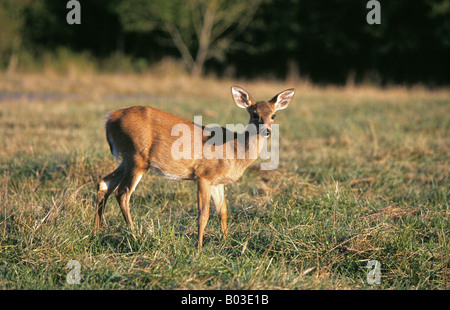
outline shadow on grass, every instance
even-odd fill
[[[124,226],[111,226],[109,227],[102,227],[99,232],[92,235],[90,240],[91,242],[91,251],[98,253],[117,253],[122,254],[139,252],[143,247],[151,247],[153,242],[149,242],[149,236],[137,236],[128,228]]]

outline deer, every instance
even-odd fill
[[[260,154],[263,143],[270,135],[276,112],[287,108],[291,102],[295,92],[293,88],[285,90],[276,95],[269,101],[255,101],[248,92],[235,84],[231,88],[232,99],[239,108],[246,109],[250,116],[249,125],[255,126],[256,130],[253,134],[247,134],[244,144],[244,156],[237,157],[239,136],[243,133],[234,133],[231,139],[224,139],[223,144],[234,152],[234,157],[216,158],[195,155],[190,158],[183,158],[175,159],[171,150],[177,137],[172,135],[172,128],[180,124],[190,129],[193,137],[196,131],[201,133],[205,128],[183,118],[155,108],[146,106],[134,106],[109,112],[106,117],[106,136],[111,152],[117,160],[122,159],[117,168],[112,172],[99,180],[97,184],[97,199],[94,223],[94,231],[98,231],[102,224],[102,215],[109,196],[114,192],[126,224],[133,231],[134,226],[130,213],[130,198],[144,174],[150,169],[157,171],[167,178],[177,180],[192,180],[197,182],[198,231],[198,250],[202,249],[205,230],[209,217],[210,201],[212,200],[220,220],[221,229],[224,238],[228,235],[227,218],[227,205],[225,199],[225,185],[237,181]],[[201,143],[205,146],[210,138],[202,133]],[[256,151],[256,156],[250,157],[249,153],[252,146]]]

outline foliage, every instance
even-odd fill
[[[23,30],[23,11],[25,6],[22,1],[17,1],[13,2],[9,0],[0,0],[0,68],[15,66],[14,62],[16,62],[15,55],[23,45],[21,34]]]
[[[88,52],[100,62],[113,54],[139,59],[141,63],[152,65],[168,57],[180,58],[186,69],[194,75],[209,73],[249,78],[264,76],[283,78],[287,76],[298,77],[318,83],[372,83],[385,85],[395,83],[424,83],[431,86],[448,84],[450,80],[448,73],[450,66],[450,0],[381,1],[381,25],[369,25],[366,21],[367,12],[366,1],[350,0],[309,1],[303,0],[254,0],[250,1],[220,0],[209,1],[203,0],[188,1],[172,0],[82,0],[82,25],[67,25],[65,1],[43,0],[39,1],[11,0],[0,0],[0,55],[2,68],[20,66],[23,50],[39,60],[42,55],[62,47],[78,52]]]
[[[258,7],[260,0],[245,1],[213,0],[182,1],[178,0],[144,1],[135,0],[131,1],[122,1],[118,11],[125,29],[150,31],[155,29],[159,29],[167,33],[180,54],[187,69],[195,76],[201,75],[205,61],[214,58],[218,60],[223,60],[226,52],[230,47],[235,36],[249,24]]]

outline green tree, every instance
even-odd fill
[[[24,1],[8,0],[0,0],[0,67],[8,67],[8,70],[13,71],[17,65],[18,59],[17,53],[19,52],[22,44],[22,38],[21,34],[24,21],[22,15],[25,5]]]
[[[178,0],[133,0],[121,2],[118,8],[118,12],[125,30],[151,31],[157,29],[164,31],[169,35],[171,42],[179,52],[186,68],[193,76],[203,75],[204,65],[207,60],[212,58],[220,60],[224,59],[226,53],[231,47],[236,35],[243,31],[251,21],[262,0],[255,0],[244,1],[236,0],[194,0],[190,1]]]

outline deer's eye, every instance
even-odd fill
[[[276,115],[274,115],[276,114],[272,115],[271,119],[274,120]]]

